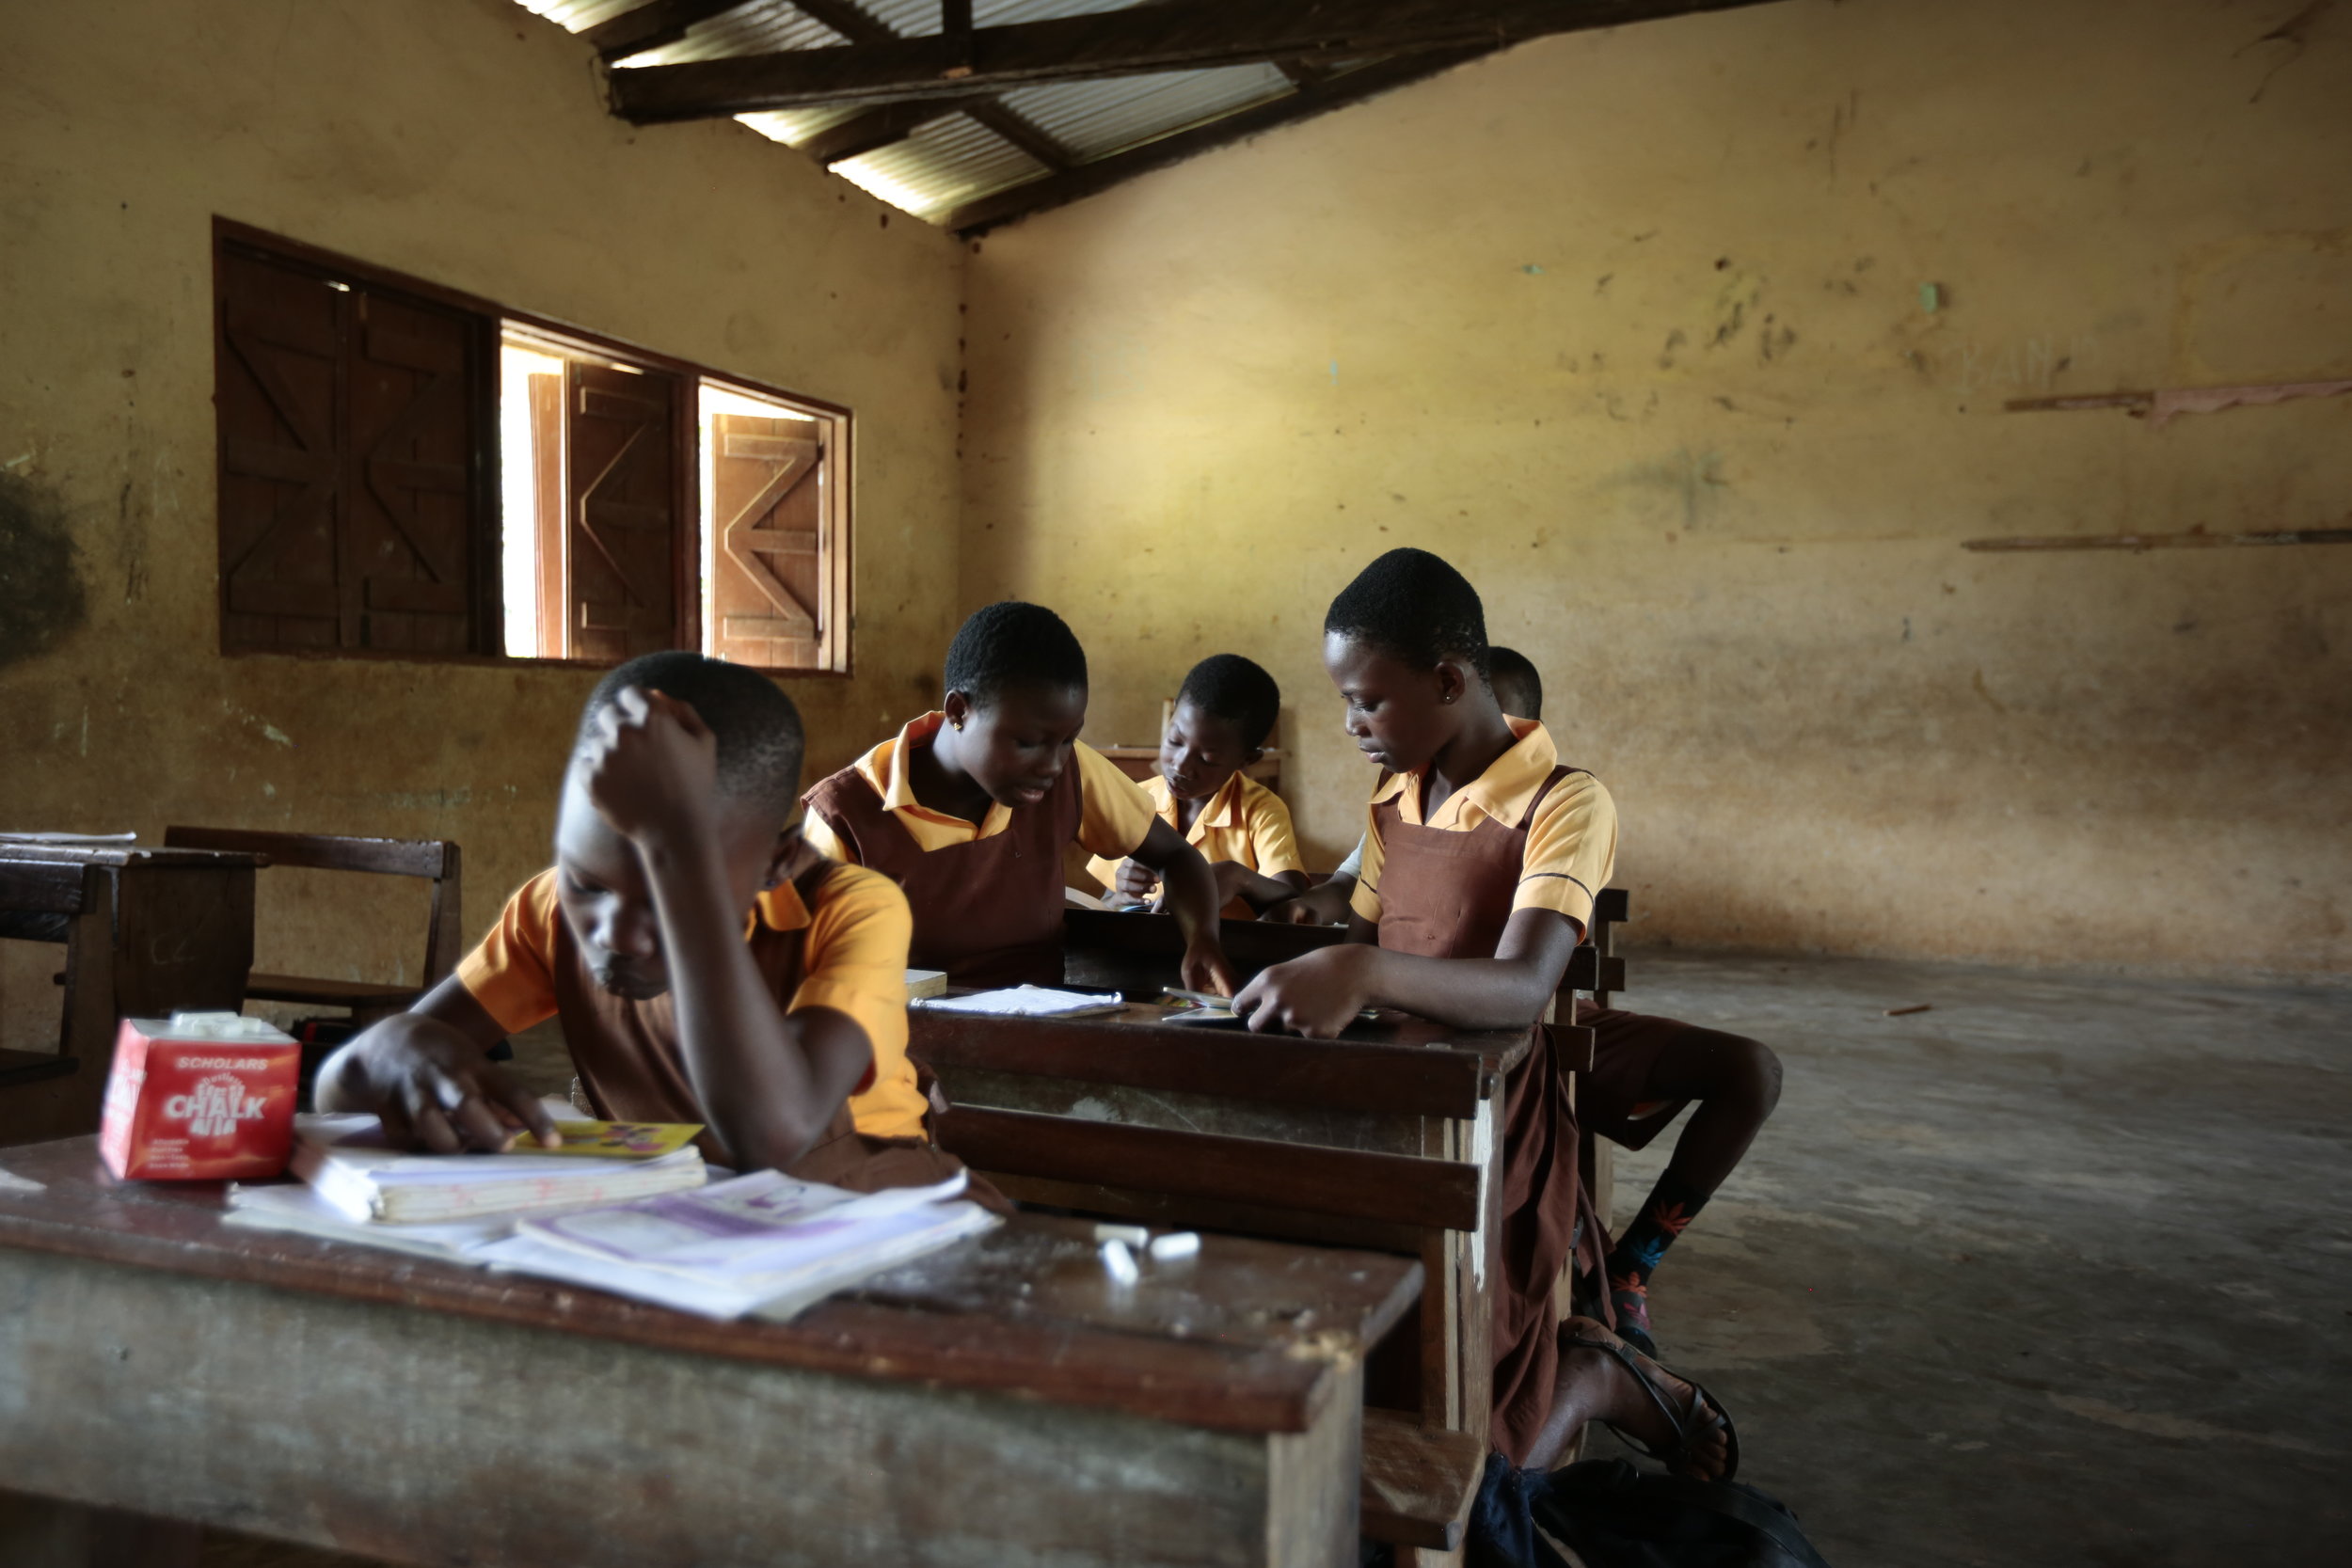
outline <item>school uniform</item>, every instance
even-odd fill
[[[1352,908],[1378,927],[1380,946],[1392,951],[1442,958],[1491,958],[1511,915],[1520,909],[1550,909],[1588,927],[1596,890],[1606,885],[1613,862],[1616,830],[1613,801],[1591,773],[1561,763],[1548,732],[1534,721],[1512,720],[1515,746],[1424,817],[1422,773],[1396,774],[1375,788]],[[1579,1122],[1547,1028],[1536,1024],[1529,1054],[1506,1080],[1502,1132],[1504,1151],[1500,1288],[1495,1294],[1492,1443],[1517,1465],[1549,1413],[1557,1368],[1555,1284],[1573,1256],[1597,1269],[1606,1240],[1578,1177]]]
[[[744,934],[758,970],[787,1014],[822,1006],[846,1014],[866,1030],[874,1056],[858,1086],[866,1112],[837,1106],[823,1135],[787,1174],[860,1190],[938,1181],[961,1165],[924,1139],[924,1102],[908,1058],[905,983],[908,917],[903,898],[885,878],[827,862],[757,897]],[[559,908],[554,868],[536,875],[509,900],[494,930],[457,966],[457,978],[498,1023],[511,1033],[558,1016],[585,1101],[598,1117],[660,1122],[709,1122],[685,1069],[672,994],[637,1002],[599,987]],[[730,1166],[739,1164],[711,1128],[698,1139],[707,1159]]]
[[[914,918],[910,961],[914,967],[943,970],[956,985],[1060,984],[1062,974],[1065,846],[1074,841],[1095,855],[1124,859],[1143,843],[1155,817],[1149,797],[1110,761],[1082,742],[1041,802],[1015,809],[993,801],[980,824],[931,809],[914,799],[907,767],[911,752],[931,744],[946,718],[933,711],[807,791],[803,832],[810,844],[830,857],[878,871],[902,888]]]
[[[1269,878],[1306,869],[1297,847],[1291,815],[1285,803],[1267,787],[1237,770],[1200,808],[1189,829],[1179,830],[1211,865],[1229,860]],[[1178,804],[1164,776],[1155,773],[1139,785],[1160,818],[1175,828],[1179,822]],[[1088,872],[1106,888],[1113,886],[1119,861],[1099,856],[1089,863]],[[1220,911],[1226,918],[1253,919],[1258,911],[1237,895]]]

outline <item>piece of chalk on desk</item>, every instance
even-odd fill
[[[1148,1244],[1152,1239],[1149,1229],[1143,1227],[1105,1223],[1098,1223],[1093,1229],[1093,1237],[1099,1241],[1117,1241],[1138,1249]]]
[[[1116,1283],[1122,1285],[1133,1285],[1139,1277],[1139,1271],[1132,1253],[1124,1242],[1112,1238],[1102,1243],[1100,1252],[1104,1268]]]
[[[1156,1261],[1171,1261],[1190,1258],[1200,1251],[1200,1239],[1196,1232],[1176,1232],[1162,1235],[1152,1240],[1149,1244],[1149,1255]]]

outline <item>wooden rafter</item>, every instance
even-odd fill
[[[1422,51],[1494,47],[1542,35],[1756,3],[1759,0],[1189,0],[977,29],[964,36],[855,38],[846,46],[691,62],[614,73],[614,112],[641,124],[845,103],[875,103],[965,95],[980,90],[1283,60],[1313,65]],[[828,10],[861,11],[841,0],[796,0],[803,10],[833,26]]]
[[[1042,129],[994,98],[980,94],[950,100],[949,110],[960,110],[1055,174],[1070,168],[1077,160]],[[792,0],[798,9],[850,41],[852,46],[899,41],[899,36],[890,26],[868,14],[852,0]],[[826,135],[847,142],[862,139],[867,144],[859,150],[869,151],[900,139],[929,119],[918,119],[889,135],[898,122],[887,119],[892,106],[885,106],[833,128]],[[830,164],[857,154],[847,153],[822,160]],[[945,21],[958,20],[943,12]]]
[[[1310,119],[1436,74],[1492,52],[1485,47],[1422,53],[1381,61],[1319,82],[1286,96],[1069,169],[981,198],[954,210],[942,223],[968,238],[1023,216],[1075,201],[1129,180],[1273,128]]]
[[[795,149],[828,167],[901,141],[923,125],[990,101],[977,98],[931,100],[885,105],[833,126],[798,144]]]
[[[589,28],[581,35],[610,63],[676,41],[691,27],[749,5],[752,0],[653,0]]]

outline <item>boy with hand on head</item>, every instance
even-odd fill
[[[1239,655],[1220,654],[1199,662],[1184,678],[1160,745],[1157,773],[1141,785],[1160,818],[1184,836],[1210,863],[1227,918],[1254,919],[1260,909],[1305,892],[1308,880],[1296,844],[1290,813],[1279,798],[1242,771],[1261,759],[1279,712],[1280,691],[1270,673]],[[1100,883],[1136,901],[1150,902],[1159,897],[1160,879],[1138,862],[1097,857],[1087,867]]]
[[[1466,1028],[1529,1028],[1530,1053],[1506,1081],[1501,1132],[1503,1159],[1490,1438],[1515,1466],[1548,1469],[1585,1421],[1598,1418],[1643,1444],[1680,1474],[1726,1480],[1737,1467],[1737,1445],[1719,1402],[1627,1345],[1598,1321],[1557,1318],[1552,1291],[1574,1249],[1597,1267],[1599,1227],[1578,1182],[1578,1125],[1543,1018],[1613,863],[1616,817],[1609,795],[1587,771],[1562,764],[1541,723],[1504,716],[1489,685],[1483,607],[1473,588],[1445,562],[1422,550],[1398,548],[1380,557],[1333,601],[1325,620],[1324,663],[1346,703],[1346,728],[1363,754],[1388,771],[1374,795],[1347,942],[1263,970],[1234,1000],[1254,1030],[1279,1026],[1314,1037],[1334,1037],[1368,1004],[1392,1006]]]
[[[1216,882],[1200,854],[1158,816],[1138,784],[1079,739],[1089,698],[1088,665],[1079,641],[1057,615],[1043,607],[1009,600],[985,608],[964,622],[946,653],[944,704],[808,791],[807,838],[824,854],[883,873],[905,891],[914,916],[913,964],[944,971],[956,985],[1061,984],[1065,891],[1061,851],[1073,841],[1101,857],[1132,859],[1158,872],[1186,942],[1181,972],[1186,987],[1231,995],[1234,978],[1219,943]]]
[[[922,1140],[922,1101],[905,1053],[906,904],[885,878],[823,860],[788,830],[803,744],[790,699],[756,673],[687,653],[655,653],[611,671],[591,694],[565,776],[555,834],[556,863],[513,895],[492,934],[409,1012],[372,1026],[324,1064],[317,1092],[321,1109],[377,1113],[395,1141],[444,1151],[504,1148],[518,1123],[549,1148],[559,1139],[540,1102],[485,1056],[508,1033],[558,1015],[586,1099],[600,1118],[706,1124],[706,1157],[739,1169],[771,1168],[860,1189],[938,1181],[960,1167]],[[849,1098],[863,1088],[869,1113],[853,1123]]]

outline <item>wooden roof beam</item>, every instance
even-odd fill
[[[820,132],[795,148],[827,167],[898,143],[928,123],[993,101],[946,99],[888,104],[864,113]]]
[[[678,40],[691,27],[742,8],[752,0],[652,0],[585,30],[580,36],[596,48],[607,65]]]
[[[614,112],[640,124],[845,103],[877,103],[961,96],[982,90],[1287,59],[1311,65],[1426,50],[1497,46],[1549,34],[1754,4],[1762,0],[1189,0],[974,30],[966,36],[881,37],[843,46],[684,63],[613,73]],[[832,25],[830,10],[857,10],[839,0],[794,0],[808,13]]]
[[[952,100],[953,105],[1054,173],[1061,173],[1074,165],[1075,157],[1035,123],[993,98],[976,95],[968,100]],[[899,37],[889,25],[867,14],[852,0],[792,0],[800,10],[855,44],[897,41]],[[961,16],[944,7],[943,21],[950,25],[946,36],[953,40],[960,22],[967,49],[972,36],[967,7]],[[865,123],[871,116],[850,124]]]
[[[1076,201],[1123,182],[1281,125],[1297,122],[1418,81],[1493,52],[1486,48],[1467,48],[1398,56],[1328,78],[1283,97],[1075,167],[976,199],[957,209],[941,221],[968,239],[1028,214]]]

